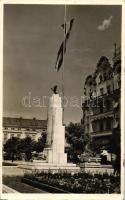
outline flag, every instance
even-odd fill
[[[69,23],[68,22],[62,25],[63,28],[65,33],[65,45],[66,43],[69,38],[73,24],[74,20],[74,19],[75,18],[71,19]],[[67,25],[69,25],[69,28],[67,32],[66,28],[67,30]]]
[[[64,37],[64,41],[62,42],[57,54],[57,56],[55,68],[57,72],[58,72],[62,65],[64,56],[64,53],[66,53],[66,44],[69,38],[71,31],[73,25],[74,19],[71,19],[69,23],[65,23],[63,24],[62,25],[62,26],[64,30],[64,35],[65,33]],[[69,24],[69,27],[67,31],[67,28],[68,24]]]

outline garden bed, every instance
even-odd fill
[[[96,174],[82,173],[72,174],[67,172],[61,173],[62,172],[58,173],[48,172],[50,173],[44,172],[40,172],[42,173],[26,174],[25,173],[24,177],[23,181],[27,181],[28,184],[33,184],[34,187],[39,187],[44,189],[50,192],[58,193],[96,193],[100,194],[109,193],[120,193],[120,177],[117,177],[113,175],[103,174]]]

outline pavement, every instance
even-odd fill
[[[26,171],[27,170],[19,168],[18,169],[18,165],[24,165],[25,163],[25,166],[27,162],[23,161],[17,161],[11,162],[13,161],[4,160],[4,163],[10,164],[10,166],[2,166],[2,172],[3,176],[23,176]],[[17,165],[17,166],[11,166],[11,164],[13,164]],[[28,163],[30,163],[29,161]]]
[[[16,166],[3,166],[2,168],[2,172],[3,176],[23,176],[25,172],[25,170],[23,169],[21,169]]]
[[[18,188],[21,189],[19,188],[24,188],[22,192],[23,192],[24,190],[24,193],[49,193],[45,191],[44,190],[33,187],[24,183],[22,183],[19,181],[16,183],[14,183],[18,185],[17,189],[17,191],[16,191],[14,186],[14,188],[10,188],[7,182],[6,185],[4,182],[3,189],[3,193],[12,193],[21,192],[21,191],[18,190]],[[19,176],[23,176],[25,172],[25,170],[23,169],[17,167],[19,166],[4,166],[3,165],[2,170],[3,177],[7,177],[8,175],[13,181],[13,177]],[[15,190],[15,192],[13,191]]]
[[[3,184],[3,189],[2,187],[3,193],[19,193],[19,192]]]

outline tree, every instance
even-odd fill
[[[27,137],[23,139],[22,139],[20,143],[19,148],[21,153],[25,153],[26,157],[26,160],[29,161],[32,157],[32,151],[34,151],[35,141],[32,140],[31,137]]]
[[[46,140],[46,133],[43,133],[41,138],[39,138],[39,140],[37,142],[31,139],[32,138],[28,136],[28,137],[21,139],[20,139],[16,137],[12,137],[11,139],[7,140],[7,141],[4,145],[4,149],[2,150],[6,152],[6,155],[7,159],[12,159],[12,160],[16,159],[20,159],[22,158],[22,154],[26,155],[25,156],[25,158],[28,162],[32,157],[32,152],[35,151],[39,153],[40,152],[42,152],[45,146]]]
[[[16,137],[11,137],[13,138],[8,139],[6,143],[4,145],[4,151],[6,152],[7,158],[8,159],[12,159],[13,161],[15,157],[16,159],[19,155],[19,147],[20,139]]]
[[[66,128],[66,139],[69,144],[70,144],[70,148],[68,152],[71,156],[71,157],[75,157],[75,159],[77,159],[77,155],[79,155],[83,153],[84,151],[88,151],[89,147],[89,142],[90,144],[91,139],[89,135],[90,134],[84,133],[84,129],[83,125],[82,125],[78,123],[70,123]]]
[[[112,154],[113,152],[116,156],[116,158],[113,164],[114,164],[114,171],[115,171],[119,174],[120,174],[121,162],[121,143],[120,130],[120,126],[117,126],[119,127],[113,129],[112,133],[111,144],[111,148]]]
[[[40,151],[41,153],[44,149],[46,142],[46,133],[42,133],[42,135],[35,144],[34,150],[39,153]]]

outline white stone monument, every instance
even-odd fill
[[[76,172],[77,172],[81,169],[80,168],[75,166],[77,165],[72,163],[67,163],[67,155],[65,152],[65,127],[62,123],[63,111],[62,105],[61,98],[59,95],[54,93],[50,98],[49,103],[48,110],[48,114],[47,133],[47,137],[46,148],[45,148],[43,153],[46,155],[46,160],[34,160],[33,163],[27,163],[27,165],[23,166],[20,167],[23,168],[30,170],[30,169],[47,170],[51,169],[52,170],[66,170]]]
[[[47,161],[48,163],[59,164],[67,164],[67,155],[65,152],[65,126],[62,125],[62,120],[63,112],[61,98],[59,95],[60,94],[53,94],[50,98],[48,110],[48,115],[47,132],[47,144],[48,148],[45,148],[44,152],[46,152]]]

